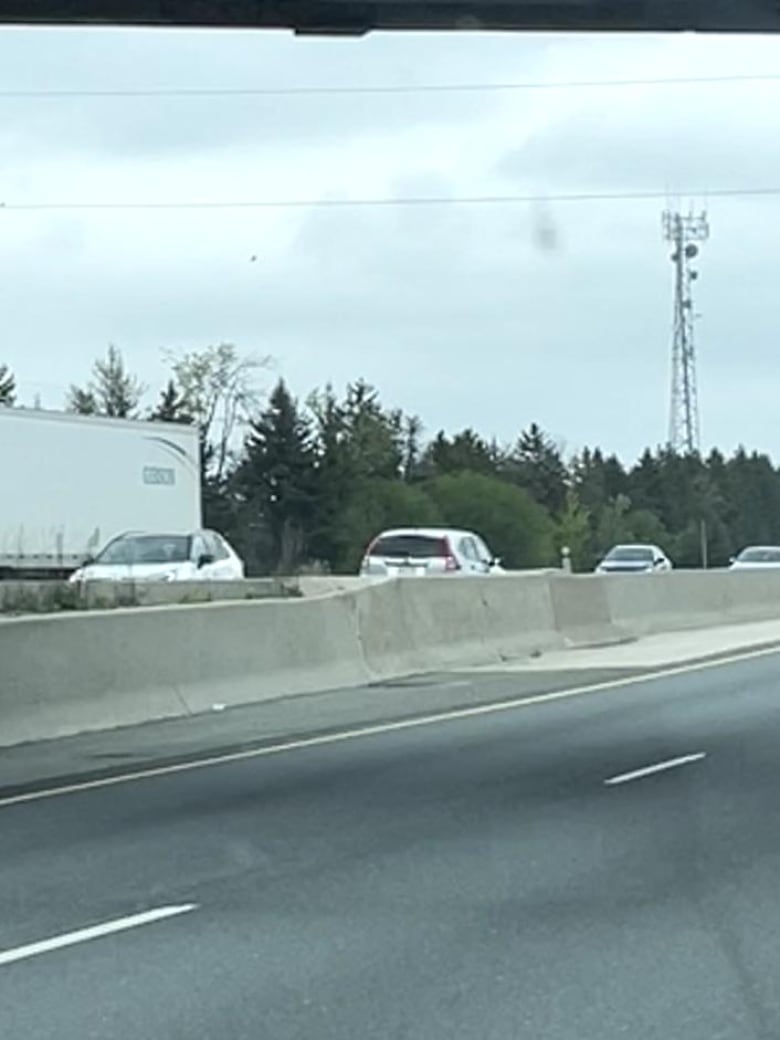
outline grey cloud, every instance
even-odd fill
[[[97,29],[73,32],[41,29],[13,30],[0,28],[0,47],[3,57],[3,87],[25,89],[140,87],[302,86],[398,83],[405,86],[436,82],[476,82],[516,78],[520,67],[525,77],[544,60],[545,44],[538,39],[501,36],[409,35],[378,34],[360,39],[319,39],[264,32],[209,32]]]
[[[496,165],[498,175],[522,183],[544,183],[547,191],[577,188],[581,190],[701,190],[775,182],[780,153],[780,137],[776,132],[780,85],[764,86],[760,89],[760,103],[756,104],[756,87],[740,87],[727,103],[718,104],[717,88],[679,89],[675,95],[669,88],[646,94],[632,104],[629,93],[617,104],[600,104],[588,94],[587,102],[564,117],[547,122],[523,146],[506,152]]]
[[[57,365],[64,383],[110,340],[118,342],[145,377],[163,345],[184,346],[225,339],[278,356],[281,370],[301,393],[331,378],[340,384],[361,374],[378,384],[386,398],[422,415],[431,426],[472,424],[508,440],[533,416],[577,437],[595,432],[611,411],[589,399],[572,402],[565,385],[582,385],[584,379],[634,378],[637,368],[608,330],[614,321],[625,325],[635,317],[636,298],[609,301],[610,257],[573,256],[564,264],[539,257],[530,246],[505,239],[501,217],[452,208],[436,228],[420,212],[414,229],[398,220],[395,212],[369,211],[347,217],[330,212],[313,214],[305,223],[322,235],[328,250],[317,255],[306,235],[282,265],[272,261],[250,266],[242,253],[229,268],[223,255],[208,264],[162,278],[162,272],[116,263],[101,270],[85,264],[60,273],[55,255],[37,273],[37,287],[52,312],[60,314],[58,337],[67,353]],[[665,340],[666,322],[649,299],[639,320],[644,336]],[[31,280],[23,274],[24,291],[16,304],[33,325],[46,323],[43,315],[32,313]],[[74,308],[73,295],[83,283],[89,286],[90,305]],[[659,406],[648,388],[648,411]],[[665,361],[662,347],[658,357],[662,380]]]
[[[395,210],[314,211],[302,220],[294,249],[281,257],[270,254],[249,265],[249,250],[214,241],[218,251],[194,253],[192,228],[180,244],[189,261],[169,270],[165,261],[101,257],[90,237],[81,260],[53,240],[48,251],[9,256],[1,281],[12,290],[4,308],[9,325],[25,331],[19,343],[21,367],[58,345],[58,357],[46,359],[46,375],[63,383],[81,376],[110,339],[119,343],[149,382],[158,368],[161,346],[196,346],[223,339],[279,357],[280,368],[300,394],[330,378],[340,384],[360,375],[375,381],[388,399],[420,413],[431,427],[473,424],[506,440],[533,416],[578,443],[601,440],[629,453],[664,435],[670,319],[670,268],[658,230],[657,206],[649,204],[615,213],[614,206],[572,207],[566,211],[567,249],[552,256],[540,254],[529,239],[507,232],[503,213],[451,206],[409,214]],[[724,263],[730,227],[739,225],[739,206],[720,212],[718,234],[707,247],[700,290],[702,386],[725,379],[738,397],[759,371],[772,377],[777,304],[762,275],[763,255],[756,249],[740,271],[737,259]],[[733,439],[733,403],[703,392],[704,426]],[[209,223],[213,217],[198,224],[207,242]],[[760,242],[756,229],[744,245]]]
[[[0,146],[7,155],[40,157],[55,151],[64,156],[130,158],[199,154],[241,146],[268,152],[295,142],[309,146],[379,134],[390,135],[417,126],[459,123],[487,113],[495,102],[488,96],[460,99],[450,95],[430,95],[414,100],[405,95],[366,97],[358,96],[306,96],[300,97],[108,98],[29,100],[15,102],[15,114],[0,132]]]
[[[400,40],[381,36],[365,41],[333,41],[328,47],[317,41],[249,33],[214,34],[138,32],[45,33],[0,33],[1,89],[126,89],[286,87],[408,84],[415,78],[426,83],[484,81],[484,67],[467,58],[472,49],[456,38],[444,49],[424,40]],[[337,95],[201,97],[49,98],[0,98],[3,119],[0,139],[5,153],[39,156],[49,151],[133,157],[226,149],[239,144],[271,149],[293,141],[315,143],[379,133],[389,135],[416,125],[468,122],[488,112],[496,103],[495,95],[445,94],[419,95],[402,93],[394,95]],[[510,50],[505,41],[493,40],[486,47],[497,55],[493,74],[509,73],[519,53],[539,54],[526,44]]]

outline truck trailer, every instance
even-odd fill
[[[187,532],[201,527],[199,436],[195,426],[163,422],[119,419],[5,406],[0,406],[0,578],[42,578],[65,577],[115,535],[132,530],[158,531],[168,533]]]

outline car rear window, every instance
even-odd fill
[[[412,534],[407,535],[396,535],[380,537],[372,546],[370,550],[370,555],[388,558],[428,558],[448,555],[447,538]]]
[[[780,562],[780,549],[770,548],[745,549],[738,557],[739,561],[744,562],[753,562],[776,563]]]

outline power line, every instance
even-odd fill
[[[482,93],[601,88],[652,87],[773,82],[780,81],[780,73],[765,73],[689,77],[639,78],[600,80],[537,81],[517,82],[422,84],[396,85],[352,85],[334,86],[324,85],[277,87],[239,87],[217,88],[201,87],[86,89],[0,89],[0,99],[142,98],[240,97],[255,96],[368,95]]]
[[[0,202],[0,212],[49,211],[223,210],[278,209],[305,209],[387,208],[410,206],[497,205],[561,203],[574,203],[614,201],[668,200],[669,191],[649,190],[648,191],[545,194],[478,195],[472,196],[438,196],[312,199],[220,200],[112,202]],[[674,193],[701,198],[768,197],[780,196],[780,186],[750,188],[721,188]]]

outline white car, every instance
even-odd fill
[[[629,573],[644,573],[672,570],[671,562],[662,550],[657,546],[649,544],[621,544],[613,547],[596,567],[596,573],[607,574],[622,572]]]
[[[244,564],[229,544],[220,534],[210,530],[200,530],[187,533],[175,533],[127,532],[112,539],[98,555],[89,559],[69,577],[71,582],[81,582],[102,580],[121,581],[166,581],[239,580],[244,577]]]
[[[751,546],[744,549],[730,561],[730,569],[758,569],[771,568],[780,566],[780,546]]]
[[[443,575],[463,576],[501,573],[500,561],[494,557],[482,538],[472,531],[443,528],[415,528],[411,527],[384,531],[371,542],[366,551],[361,566],[361,574],[380,576],[420,576]]]

